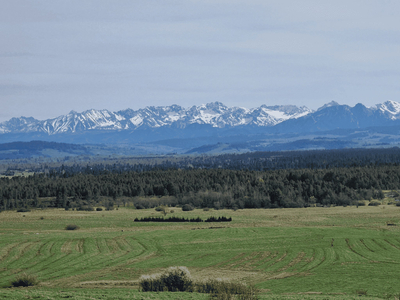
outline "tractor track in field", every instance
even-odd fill
[[[371,239],[371,241],[379,247],[379,248],[385,250],[383,251],[388,251],[388,250],[385,246],[380,243],[375,239]]]
[[[240,259],[246,255],[247,254],[243,252],[231,258],[221,262],[214,265],[214,267],[227,267],[235,265],[236,264],[232,263]]]
[[[300,252],[295,258],[286,265],[278,270],[278,272],[286,271],[288,269],[296,265],[302,261],[306,254],[305,252]]]
[[[400,248],[389,241],[390,240],[384,239],[384,241],[394,248],[398,250],[400,250]]]
[[[8,266],[14,264],[28,266],[26,265],[31,265],[32,258],[36,257],[35,252],[34,250],[40,246],[40,242],[38,241],[34,241],[33,242],[29,242],[26,246],[21,249],[19,257],[10,262],[8,262]]]
[[[325,251],[322,249],[323,254],[322,257],[316,265],[312,267],[307,269],[309,271],[316,269],[322,265],[325,261]],[[316,261],[316,252],[314,249],[313,255],[310,259],[312,260],[306,265],[313,263],[317,262]]]
[[[361,244],[369,251],[371,252],[375,252],[375,251],[368,247],[364,241],[364,239],[360,239]]]
[[[98,239],[92,241],[98,252],[89,251],[91,253],[86,253],[87,251],[83,251],[82,255],[80,255],[74,259],[74,264],[68,264],[68,268],[72,268],[79,269],[81,265],[82,267],[88,264],[91,260],[96,259],[97,263],[91,263],[89,271],[95,269],[99,266],[109,267],[111,264],[120,263],[124,257],[130,254],[133,250],[124,250],[120,248],[116,249],[110,249],[107,244],[107,242],[105,243],[108,251],[100,251],[100,248],[98,246]],[[85,242],[82,243],[82,248],[85,249]],[[109,258],[105,263],[105,260],[107,257]],[[56,270],[53,274],[58,272]],[[65,256],[61,258],[62,260]],[[113,256],[110,258],[108,257]],[[114,244],[117,245],[117,243]]]
[[[356,251],[350,243],[350,241],[347,237],[345,240],[348,248],[354,253],[359,256],[369,261],[370,259],[367,257],[363,255]]]
[[[7,260],[5,259],[10,256],[10,253],[20,245],[24,242],[20,242],[20,243],[11,244],[7,247],[6,248],[5,253],[3,254],[1,254],[0,258],[0,262],[5,261],[3,260]]]

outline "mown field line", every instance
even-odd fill
[[[5,248],[6,249],[2,251],[2,256],[0,258],[0,263],[5,260],[6,260],[7,257],[9,257],[11,252],[17,247],[24,242],[18,242],[20,243],[15,243],[7,245]]]

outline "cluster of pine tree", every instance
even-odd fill
[[[139,219],[135,218],[134,222],[203,222],[203,221],[200,217],[194,218],[174,217],[162,218],[164,217],[144,217]],[[228,218],[224,217],[211,217],[207,218],[204,222],[228,222],[232,221],[232,217]]]
[[[95,175],[78,173],[70,176],[37,174],[33,176],[25,177],[0,178],[0,210],[16,209],[22,207],[44,207],[75,208],[101,205],[111,209],[115,205],[124,205],[128,203],[145,208],[155,207],[161,205],[175,206],[189,204],[194,207],[225,208],[266,208],[289,207],[304,207],[316,205],[349,205],[358,200],[380,199],[384,197],[382,190],[393,190],[400,189],[400,167],[395,165],[372,166],[323,169],[296,169],[261,171],[215,169],[171,170],[156,170],[143,172],[125,171]]]
[[[205,220],[205,222],[231,222],[232,220],[232,218],[231,217],[227,218],[223,216],[221,217],[217,217],[219,218],[214,217],[210,217]]]
[[[96,175],[103,175],[109,173],[121,173],[130,171],[139,172],[162,170],[181,169],[214,169],[218,168],[234,170],[252,170],[257,171],[287,169],[320,169],[350,167],[379,166],[390,164],[395,165],[400,165],[400,150],[397,146],[392,148],[370,149],[341,149],[323,150],[289,151],[280,152],[276,151],[262,151],[238,154],[226,154],[211,156],[169,156],[129,157],[108,158],[102,157],[97,158],[91,157],[89,162],[85,160],[81,161],[70,161],[69,157],[57,162],[38,163],[37,159],[25,160],[15,160],[8,162],[8,169],[5,173],[12,173],[17,170],[22,171],[29,170],[33,172],[45,172],[52,176],[60,176],[67,177],[74,176],[78,173]],[[57,145],[64,147],[62,143]]]

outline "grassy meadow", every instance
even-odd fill
[[[193,293],[146,293],[138,291],[138,281],[141,275],[158,273],[171,266],[187,266],[195,280],[200,281],[212,278],[220,278],[254,285],[260,289],[260,299],[360,299],[397,299],[400,293],[400,208],[393,205],[375,206],[285,209],[214,210],[204,211],[199,209],[183,213],[180,208],[171,208],[167,215],[188,218],[218,216],[232,217],[234,221],[225,223],[138,223],[133,221],[136,217],[163,216],[153,209],[141,210],[122,208],[112,211],[67,211],[60,209],[35,210],[23,213],[5,211],[0,214],[0,298],[19,299],[32,299],[36,298],[59,299],[72,297],[76,299],[207,299],[208,295]],[[26,288],[8,288],[11,281],[23,272],[37,276],[40,282],[38,286]],[[79,226],[79,230],[64,230],[69,223]]]

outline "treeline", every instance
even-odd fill
[[[258,208],[303,207],[318,205],[350,205],[359,200],[380,199],[384,197],[382,190],[400,190],[400,167],[395,165],[374,166],[322,169],[298,169],[262,171],[215,169],[163,170],[140,172],[127,171],[118,173],[94,174],[76,174],[67,177],[41,174],[28,177],[0,178],[0,209],[5,210],[27,207],[56,207],[70,209],[103,205],[108,209],[118,205],[133,205],[144,208],[156,207],[161,205],[174,206],[183,206],[187,204],[200,208]]]
[[[42,151],[47,150],[56,150],[58,151],[77,155],[90,154],[90,151],[85,147],[81,145],[52,142],[38,141],[31,141],[29,142],[15,142],[0,144],[0,160],[12,160],[25,158],[28,159],[36,156],[49,156],[42,153]]]
[[[269,170],[292,169],[323,169],[349,167],[378,166],[385,165],[400,165],[400,149],[397,147],[385,149],[346,149],[324,150],[295,151],[275,152],[255,152],[240,154],[227,154],[212,156],[191,156],[173,157],[161,159],[152,158],[153,163],[142,159],[133,160],[129,159],[116,162],[112,164],[95,163],[90,165],[82,165],[62,166],[52,169],[55,175],[62,174],[66,177],[79,173],[98,175],[106,173],[116,173],[130,171],[141,172],[155,170],[186,169],[210,169],[249,170],[260,171]]]
[[[92,157],[93,162],[70,163],[66,161],[58,163],[49,163],[42,164],[17,161],[14,163],[10,162],[8,166],[9,171],[16,170],[24,171],[45,172],[51,176],[56,176],[70,177],[79,174],[103,175],[110,173],[138,172],[186,169],[217,169],[262,171],[269,170],[294,169],[322,169],[392,165],[400,165],[400,150],[397,146],[393,148],[373,149],[351,149],[321,150],[270,152],[255,152],[239,154],[227,154],[212,156],[179,156],[181,155],[141,157],[103,158]]]
[[[163,218],[164,217],[145,217],[141,218],[135,218],[134,222],[203,222],[203,220],[199,217],[195,218],[173,217]],[[217,217],[211,217],[207,218],[204,222],[231,222],[232,218],[231,217],[227,218],[223,216],[221,217],[215,218]]]

